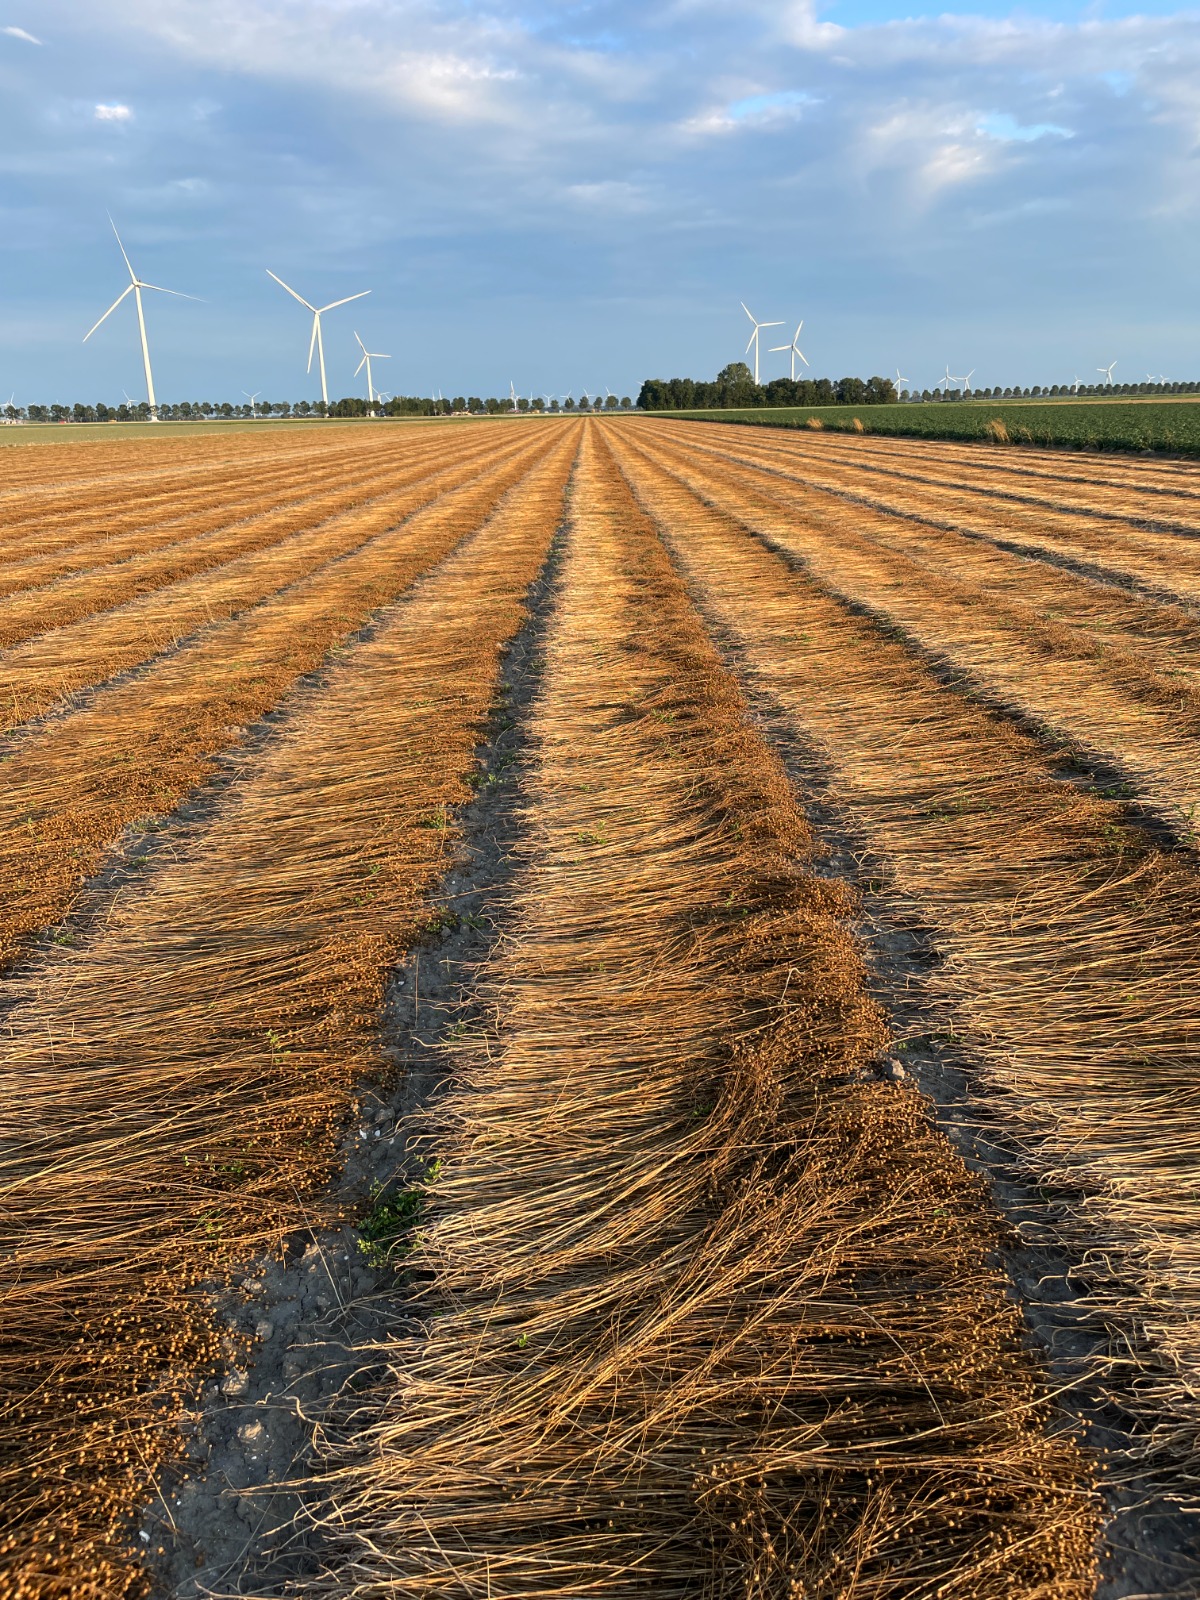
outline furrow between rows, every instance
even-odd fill
[[[722,1596],[1084,1597],[1091,1592],[1095,1512],[1089,1468],[1071,1444],[1052,1435],[1043,1389],[992,1259],[1000,1237],[983,1193],[927,1119],[918,1096],[863,1071],[886,1039],[851,936],[852,895],[805,869],[812,843],[783,770],[748,720],[651,526],[592,427],[572,486],[570,532],[535,717],[525,852],[509,932],[483,981],[495,1031],[460,1054],[454,1086],[426,1130],[436,1169],[410,1265],[433,1275],[423,1336],[397,1334],[386,1350],[391,1377],[347,1401],[327,1539],[342,1556],[304,1595],[433,1597]]]
[[[169,496],[160,504],[142,503],[132,490],[122,503],[120,514],[107,518],[103,530],[90,529],[82,538],[68,540],[60,529],[52,549],[25,553],[0,531],[0,596],[11,596],[27,590],[47,588],[96,569],[149,560],[178,545],[176,554],[204,539],[311,502],[335,500],[339,492],[359,490],[361,499],[369,498],[371,487],[444,462],[451,451],[427,447],[424,451],[379,451],[367,461],[344,457],[328,463],[297,459],[255,464],[255,470],[212,480],[196,495],[197,507],[188,509],[191,496]]]
[[[531,447],[528,441],[511,441],[508,448],[446,464],[364,506],[356,506],[293,532],[266,548],[232,559],[216,571],[199,574],[29,640],[0,654],[0,685],[7,687],[7,707],[0,687],[0,729],[12,730],[42,717],[82,691],[146,663],[205,628],[214,634],[226,626],[236,627],[239,615],[272,599],[394,530],[405,518],[442,495],[492,470],[502,461],[520,459]]]
[[[466,799],[478,732],[494,693],[499,649],[521,624],[523,595],[546,559],[579,435],[564,429],[487,490],[444,507],[442,549],[477,528],[314,687],[294,699],[286,726],[229,792],[215,817],[180,838],[138,895],[120,901],[87,947],[50,957],[19,985],[1,1055],[4,1313],[0,1368],[7,1401],[0,1416],[3,1590],[15,1600],[55,1595],[109,1599],[139,1588],[125,1521],[174,1436],[174,1416],[218,1337],[203,1280],[324,1214],[321,1190],[353,1084],[379,1067],[378,1023],[386,971],[421,930],[423,896],[444,868],[449,808]]]
[[[824,464],[805,461],[803,483],[807,494],[837,496],[870,512],[928,522],[938,528],[1005,547],[1023,550],[1035,557],[1109,570],[1157,597],[1179,597],[1194,606],[1200,598],[1200,550],[1193,540],[1140,527],[1133,518],[1123,527],[1117,522],[1099,523],[1084,513],[1053,512],[1000,506],[978,509],[973,516],[964,510],[963,496],[954,486],[941,492],[917,487],[881,493],[863,482],[863,476],[848,463],[842,473]],[[791,477],[767,451],[754,463],[773,473]],[[741,460],[741,452],[726,459]]]
[[[1145,1447],[1178,1489],[1200,1465],[1200,1409],[1191,1375],[1200,1365],[1200,1151],[1197,1076],[1200,1047],[1200,875],[1193,852],[1156,849],[1121,802],[1077,789],[1058,752],[942,684],[910,650],[818,586],[803,581],[731,517],[709,506],[639,452],[623,450],[622,466],[746,675],[794,736],[815,751],[866,855],[931,928],[946,964],[932,977],[964,1016],[975,1055],[982,1114],[998,1116],[1020,1144],[1032,1182],[1044,1186],[1040,1225],[1080,1260],[1078,1314],[1113,1337],[1097,1379],[1143,1422]]]
[[[9,889],[0,907],[0,965],[11,962],[30,935],[57,923],[129,825],[145,829],[177,806],[189,790],[216,770],[218,755],[235,756],[249,729],[300,678],[364,624],[376,608],[393,600],[480,522],[554,443],[541,437],[504,452],[482,473],[473,463],[379,507],[369,520],[352,517],[330,537],[341,555],[246,613],[203,633],[132,680],[109,686],[72,714],[47,723],[0,764],[0,876]]]
[[[1047,503],[1065,511],[1105,509],[1125,514],[1131,498],[1146,497],[1145,512],[1150,521],[1164,511],[1187,527],[1194,527],[1200,498],[1191,465],[1173,466],[1160,461],[1123,462],[1115,455],[1064,457],[1062,452],[1027,449],[1012,451],[948,441],[890,440],[868,434],[853,437],[832,432],[815,437],[794,432],[783,435],[778,458],[806,464],[827,464],[831,460],[866,471],[921,483],[932,480],[952,487],[963,479],[982,492],[1037,502],[1044,495],[1053,497]],[[732,444],[734,429],[723,430]]]
[[[198,533],[167,522],[132,541],[138,548],[126,553],[88,547],[78,571],[60,576],[42,588],[20,588],[0,599],[0,650],[158,591],[168,591],[188,578],[215,571],[238,559],[281,544],[290,536],[347,513],[363,514],[398,491],[444,473],[457,462],[486,460],[488,455],[479,450],[431,452],[416,462],[393,463],[382,469],[375,463],[332,474],[333,485],[319,486],[306,477],[288,493],[280,493],[280,485],[269,486],[244,506],[209,503]]]
[[[752,470],[719,472],[684,452],[654,449],[647,454],[696,494],[805,569],[827,592],[862,609],[930,655],[962,683],[1070,742],[1083,759],[1098,758],[1134,782],[1141,797],[1186,841],[1195,842],[1200,814],[1200,631],[1187,617],[1056,575],[1003,572],[1005,563],[996,557],[1005,581],[1026,598],[1011,598],[973,579],[972,552],[958,562],[964,576],[953,576],[939,550],[922,559],[883,542],[891,532],[885,520],[842,508],[819,507],[814,516],[801,497],[762,490]],[[1161,645],[1138,634],[1138,627],[1158,629]],[[1045,609],[1061,606],[1065,621],[1046,620]]]

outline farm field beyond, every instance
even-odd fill
[[[760,407],[737,410],[668,413],[679,418],[774,427],[860,431],[920,439],[939,439],[1020,445],[1027,444],[1083,450],[1103,450],[1200,455],[1200,399],[1183,397],[1177,400],[1146,399],[1140,400],[984,400],[883,404],[866,406]]]
[[[12,1600],[227,1596],[725,1600],[1111,1600],[1197,1593],[1200,1571],[1200,467],[1184,461],[625,416],[133,433],[0,453],[0,934],[5,1032],[0,1039],[0,1593]]]

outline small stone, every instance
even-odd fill
[[[260,1421],[251,1421],[241,1425],[238,1430],[238,1439],[251,1450],[259,1448],[265,1443],[266,1431],[264,1424]]]
[[[257,1322],[255,1330],[256,1337],[260,1342],[265,1342],[270,1339],[274,1331],[273,1324],[268,1320],[264,1319]]]
[[[907,1076],[906,1069],[898,1059],[893,1057],[886,1059],[880,1070],[880,1075],[887,1080],[895,1082],[903,1081]]]
[[[246,1373],[234,1368],[222,1381],[221,1390],[226,1396],[235,1397],[245,1395],[248,1385],[248,1377]]]

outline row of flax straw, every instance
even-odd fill
[[[818,852],[779,760],[752,727],[653,525],[636,501],[601,430],[586,431],[571,487],[567,539],[532,720],[523,857],[505,937],[480,981],[490,1027],[455,1050],[452,1087],[428,1114],[427,1138],[440,1163],[409,1265],[428,1277],[423,1332],[398,1325],[381,1383],[349,1399],[328,1440],[330,1570],[307,1595],[762,1597],[1082,1597],[1092,1591],[1097,1511],[1090,1465],[1057,1428],[995,1257],[1003,1237],[983,1191],[931,1124],[919,1095],[867,1070],[888,1039],[851,932],[853,894],[812,870]]]

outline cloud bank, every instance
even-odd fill
[[[330,300],[365,274],[382,334],[406,348],[412,387],[503,387],[521,365],[535,387],[630,386],[649,372],[707,374],[740,349],[739,298],[805,327],[817,371],[846,372],[977,365],[980,382],[1055,381],[1063,370],[1120,357],[1128,368],[1200,373],[1189,278],[1200,215],[1200,13],[1037,19],[1022,13],[881,17],[855,22],[801,0],[579,0],[94,0],[84,16],[67,0],[42,0],[56,43],[54,80],[26,70],[5,87],[28,100],[29,146],[5,156],[26,240],[105,247],[92,215],[110,207],[175,276],[198,269],[214,279],[229,331],[179,360],[205,374],[238,349],[302,393],[303,376],[277,348],[277,310],[248,285],[266,264],[302,277]],[[81,102],[125,128],[119,147],[88,148],[68,108]],[[78,287],[50,276],[42,291],[66,296]]]

